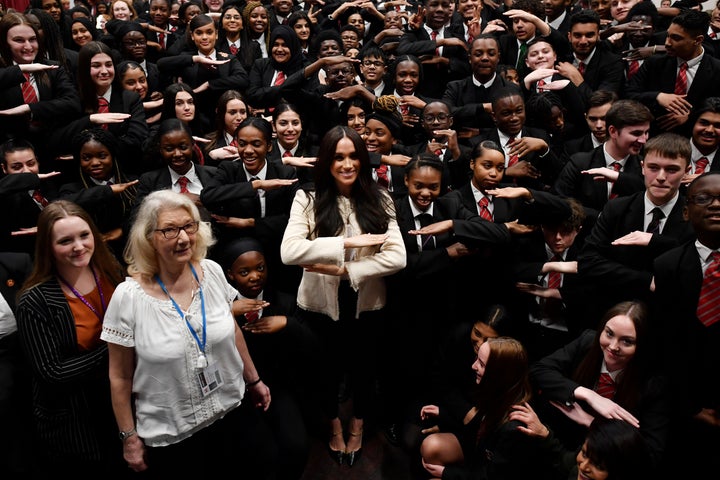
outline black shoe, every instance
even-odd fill
[[[388,442],[394,446],[398,446],[400,442],[399,436],[400,432],[400,425],[396,423],[389,423],[383,430],[385,436]]]
[[[348,466],[351,467],[355,464],[360,457],[362,451],[362,447],[356,451],[350,452],[346,452],[345,455],[345,461]]]
[[[327,448],[331,458],[339,465],[343,465],[343,458],[346,454],[342,451],[333,450],[328,444]]]

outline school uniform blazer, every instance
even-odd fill
[[[654,318],[659,319],[660,341],[667,345],[673,344],[673,349],[664,349],[666,367],[671,381],[676,414],[680,421],[685,422],[703,408],[717,408],[720,404],[720,387],[716,381],[720,367],[720,322],[706,327],[698,320],[696,312],[703,279],[702,265],[695,244],[695,240],[691,239],[684,244],[667,252],[656,259],[654,265],[656,289],[653,296],[653,304],[656,308]]]
[[[569,157],[576,153],[589,152],[595,148],[593,141],[591,137],[592,133],[586,133],[580,137],[567,140],[564,144],[566,152]]]
[[[437,99],[441,98],[449,81],[462,79],[470,74],[470,68],[467,51],[463,47],[451,46],[443,46],[442,51],[442,56],[449,59],[449,66],[431,65],[423,65],[423,80],[418,87],[418,92],[426,96]],[[406,32],[400,39],[396,52],[397,56],[409,54],[419,57],[426,55],[434,56],[438,42],[432,40],[426,29],[422,27],[416,30],[412,29]],[[463,35],[456,32],[449,28],[444,28],[444,38],[458,38],[464,41]]]
[[[589,329],[582,332],[580,336],[560,349],[534,363],[530,369],[530,381],[544,409],[550,400],[562,404],[575,401],[573,393],[579,384],[571,378],[575,370],[589,352],[595,340],[596,331]],[[667,387],[667,379],[660,375],[649,373],[642,380],[642,384],[633,386],[640,390],[640,398],[635,408],[625,407],[639,420],[641,433],[647,442],[650,452],[656,464],[664,451],[669,434],[669,421],[671,409]],[[594,414],[594,410],[581,401],[581,404],[588,413]],[[591,389],[596,385],[582,385]],[[599,379],[600,373],[599,369],[597,373]]]
[[[55,454],[79,454],[84,459],[99,460],[102,454],[99,446],[108,442],[97,435],[103,430],[110,435],[117,430],[111,406],[108,372],[108,356],[107,345],[102,341],[95,350],[80,352],[77,343],[75,320],[58,281],[53,278],[24,292],[18,303],[16,316],[21,344],[33,372],[33,411],[36,429],[42,441],[50,443],[55,449]]]
[[[316,157],[318,153],[318,145],[313,145],[306,139],[304,138],[299,141],[298,147],[294,155],[297,157]],[[294,167],[299,181],[299,186],[310,185],[314,182],[313,175],[313,167]],[[273,139],[271,151],[267,154],[266,158],[268,162],[278,162],[282,164],[282,160],[280,154],[280,149],[278,145],[277,139]]]
[[[26,138],[43,151],[50,147],[47,143],[47,134],[54,129],[80,113],[80,101],[77,90],[66,73],[62,66],[56,69],[46,71],[48,83],[39,80],[40,75],[36,75],[36,83],[39,96],[39,102],[29,104],[31,115],[0,116],[0,139],[5,140],[16,137]],[[13,65],[0,69],[0,110],[4,110],[25,104],[22,91],[22,86],[25,82],[25,78],[19,66]],[[52,65],[59,65],[55,62],[41,60],[37,62]]]
[[[649,107],[656,118],[668,112],[658,104],[656,98],[659,93],[673,93],[677,74],[677,58],[666,55],[653,55],[645,60],[638,71],[627,83],[625,93],[627,98],[637,100]],[[705,98],[720,95],[720,84],[717,80],[720,76],[720,61],[707,53],[702,58],[693,81],[687,93],[686,99],[692,106],[699,106]],[[681,132],[691,126],[685,125],[680,127]]]
[[[258,58],[254,62],[249,74],[249,86],[247,89],[247,99],[249,104],[256,108],[264,108],[275,107],[283,98],[283,91],[282,86],[273,86],[271,84],[275,71],[270,58]],[[289,75],[286,71],[286,80]]]
[[[593,168],[606,167],[603,144],[588,152],[581,152],[571,155],[570,160],[563,168],[553,186],[553,191],[559,195],[573,198],[579,201],[585,209],[586,215],[595,219],[608,201],[608,191],[607,182],[596,181],[592,176],[580,172]],[[636,155],[630,155],[627,160],[623,169],[613,187],[613,193],[617,193],[620,197],[630,195],[639,191],[644,191],[644,182],[641,164],[641,157]]]
[[[448,82],[442,98],[452,106],[453,120],[453,128],[460,129],[464,127],[471,128],[490,128],[495,125],[492,116],[485,111],[483,104],[491,102],[498,91],[507,87],[517,87],[518,95],[522,95],[520,88],[515,84],[506,80],[500,75],[496,74],[495,79],[489,88],[475,85],[471,74],[465,78]]]
[[[624,63],[621,56],[614,53],[604,48],[602,43],[598,43],[590,62],[586,64],[585,72],[583,76],[584,80],[577,88],[585,103],[587,105],[593,92],[600,90],[612,91],[620,95],[623,87],[625,78],[624,71]]]
[[[585,113],[588,108],[589,96],[585,98],[580,89],[571,82],[562,89],[553,91],[561,100],[564,111],[564,116],[565,122],[571,124],[574,129],[578,129],[582,131],[587,131],[587,124],[585,120]],[[538,94],[536,88],[537,82],[532,82],[529,90],[525,89],[524,83],[521,85],[524,91],[526,103],[533,96]],[[557,72],[551,76],[551,81],[567,80],[568,79]]]
[[[147,172],[140,175],[136,196],[135,205],[137,208],[146,196],[154,191],[168,189],[172,189],[172,179],[168,167],[163,167],[158,169]],[[211,166],[194,164],[194,169],[204,189],[216,183],[215,176],[217,167]]]
[[[356,255],[354,260],[345,261],[344,237],[342,233],[332,237],[310,237],[315,227],[315,218],[312,198],[307,191],[300,189],[296,194],[290,213],[290,219],[283,235],[280,254],[282,262],[289,265],[320,263],[345,266],[351,287],[358,293],[356,312],[357,318],[362,312],[380,310],[386,305],[386,289],[383,277],[394,274],[406,266],[406,252],[401,233],[395,218],[395,210],[389,197],[387,199],[390,218],[387,233],[389,238],[380,246],[363,247],[355,249]],[[297,295],[298,306],[306,310],[325,314],[333,320],[338,320],[340,315],[338,291],[342,277],[304,271]],[[347,219],[353,231],[358,233],[362,232],[350,200],[341,196],[337,199],[341,217]]]
[[[634,231],[644,231],[644,191],[629,196],[616,198],[606,204],[586,241],[578,260],[578,274],[582,276],[583,280],[596,287],[608,304],[635,298],[648,299],[651,280],[653,276],[653,262],[656,257],[694,237],[691,226],[683,218],[682,211],[686,200],[681,195],[666,220],[661,234],[654,234],[648,246],[633,246],[611,245],[613,241]]]
[[[469,166],[471,150],[468,146],[460,144],[459,147],[461,155],[457,160],[453,159],[452,152],[446,147],[444,155],[440,158],[444,165],[441,191],[441,195],[452,189],[456,189],[469,182],[471,175],[470,167]],[[408,155],[412,157],[419,154],[431,153],[428,149],[428,141],[423,142],[408,146]]]
[[[59,193],[60,198],[74,202],[90,213],[98,228],[102,232],[106,232],[115,228],[123,228],[126,220],[130,217],[131,211],[124,211],[121,196],[113,193],[111,187],[107,185],[92,185],[88,189],[80,182],[74,182],[61,186]],[[138,178],[133,175],[129,175],[124,179],[129,182]]]
[[[0,294],[6,301],[14,313],[16,312],[16,301],[21,288],[25,280],[32,270],[33,265],[31,256],[25,253],[7,252],[4,251],[0,253]]]

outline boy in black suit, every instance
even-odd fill
[[[691,160],[691,170],[682,181],[687,185],[701,174],[710,171],[720,171],[720,159],[716,160],[716,156],[720,142],[720,97],[710,97],[705,100],[701,107],[695,110],[691,116],[692,129],[691,144],[692,153]]]
[[[607,140],[606,115],[613,103],[618,100],[618,96],[613,92],[602,90],[597,90],[590,96],[588,109],[584,117],[590,132],[576,139],[569,140],[565,144],[565,149],[568,155],[572,155],[579,152],[589,152],[603,144]]]

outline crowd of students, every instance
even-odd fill
[[[320,435],[334,461],[351,467],[360,461],[366,417],[374,414],[390,442],[408,451],[416,478],[573,478],[698,477],[720,468],[720,388],[714,379],[720,364],[720,291],[714,291],[720,263],[720,159],[720,8],[685,0],[675,2],[554,0],[294,1],[189,0],[111,1],[14,0],[5,4],[0,23],[0,416],[10,429],[0,442],[2,478],[42,477],[51,473],[118,478],[218,471],[216,464],[239,459],[253,478],[300,479],[306,466],[310,435]],[[352,398],[351,418],[341,418],[340,398]]]

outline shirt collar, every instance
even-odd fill
[[[423,211],[419,210],[413,201],[410,197],[408,197],[408,201],[413,215],[413,218],[415,218],[419,215],[425,213],[429,214],[432,216],[433,215],[434,207],[434,202],[430,204],[430,207],[425,211]]]
[[[247,178],[250,179],[251,177],[255,177],[260,180],[264,180],[266,179],[267,171],[267,161],[265,161],[264,165],[260,171],[256,174],[250,174],[247,170],[244,163],[243,164],[243,169],[245,173]]]
[[[185,174],[181,175],[176,172],[168,167],[172,181],[172,185],[175,185],[180,177],[183,176],[187,178],[191,183],[195,183],[200,184],[200,182],[195,170],[193,163],[191,161],[191,166],[189,170]]]
[[[471,77],[472,81],[475,86],[478,87],[482,86],[486,88],[490,88],[493,84],[496,78],[497,74],[493,74],[492,78],[487,82],[483,83],[482,83],[478,80],[472,74]]]
[[[656,205],[651,202],[647,197],[647,193],[643,196],[644,202],[644,207],[645,215],[651,215],[652,210],[655,208],[660,208],[664,214],[664,218],[667,219],[678,200],[679,196],[679,192],[676,192],[674,197],[669,201],[663,205]]]

